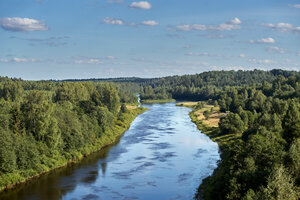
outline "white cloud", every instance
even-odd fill
[[[300,51],[298,51],[298,56],[300,56]]]
[[[257,59],[250,59],[247,61],[257,64],[274,64],[277,62],[267,59],[261,59],[263,60]]]
[[[300,8],[300,4],[295,4],[291,6],[295,7],[293,8]]]
[[[36,62],[36,60],[34,59],[28,58],[24,58],[14,57],[10,59],[0,59],[0,63],[25,63],[32,62]]]
[[[89,59],[75,60],[74,63],[76,64],[102,64],[104,63],[99,60],[100,59],[93,58]]]
[[[244,58],[245,56],[245,54],[240,54],[239,57]]]
[[[233,36],[232,35],[228,35],[216,34],[208,34],[204,35],[206,38],[215,39],[223,39],[232,38]]]
[[[158,22],[154,20],[150,20],[142,21],[141,23],[137,24],[133,22],[127,22],[121,19],[117,19],[109,17],[107,17],[102,21],[106,24],[118,25],[135,26],[141,25],[148,26],[156,26],[160,24]]]
[[[119,25],[123,25],[126,23],[124,21],[120,19],[116,19],[108,17],[107,17],[102,21],[107,24]]]
[[[10,61],[7,59],[0,59],[0,63],[8,63]]]
[[[3,29],[10,31],[16,32],[35,31],[44,31],[48,30],[48,28],[45,24],[44,22],[33,19],[27,18],[22,18],[16,17],[12,18],[6,17],[8,18],[0,18],[0,24]]]
[[[272,29],[277,30],[281,32],[287,32],[300,33],[300,27],[297,27],[291,24],[287,23],[279,23],[275,24],[269,23],[267,24],[262,24],[262,26],[267,27]]]
[[[212,55],[206,52],[194,53],[196,52],[189,52],[184,55],[193,56],[212,56]]]
[[[237,18],[235,18],[229,22],[231,22],[231,24],[237,24],[235,25],[241,24],[241,21]]]
[[[156,26],[160,24],[154,20],[149,20],[147,21],[142,21],[141,23],[142,25],[151,26]]]
[[[229,58],[230,56],[216,54],[212,54],[207,52],[189,52],[184,55],[191,56],[203,56],[214,57],[225,58]]]
[[[138,2],[133,2],[128,6],[131,8],[137,9],[148,10],[152,8],[152,6],[149,2],[145,1],[142,1]]]
[[[270,38],[264,38],[257,40],[250,40],[250,43],[264,44],[265,42],[265,44],[270,43],[275,43],[275,40],[273,38],[269,37]]]
[[[267,51],[272,52],[280,53],[284,53],[285,51],[285,50],[276,46],[271,47],[267,48]]]
[[[189,31],[193,30],[204,31],[230,31],[235,29],[239,29],[241,28],[240,25],[242,23],[238,18],[234,18],[234,19],[228,22],[223,23],[218,25],[212,25],[194,24],[189,24],[179,25],[174,28],[173,29],[173,30],[182,31]],[[171,29],[172,31],[172,28]]]
[[[104,58],[109,59],[115,59],[115,57],[113,56],[107,56]]]

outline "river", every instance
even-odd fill
[[[220,158],[218,145],[210,140],[207,136],[201,133],[190,119],[188,113],[192,110],[184,107],[176,107],[174,102],[162,104],[146,104],[142,106],[149,107],[149,110],[137,117],[132,123],[130,129],[126,131],[123,137],[115,144],[89,156],[77,164],[56,170],[51,173],[17,187],[16,189],[10,190],[0,194],[0,199],[18,200],[23,199],[28,199],[32,200],[39,199],[53,200],[60,199],[73,200],[78,199],[101,199],[106,200],[115,199],[119,200],[144,199],[170,200],[177,199],[183,200],[188,199],[192,199],[202,179],[210,175],[217,166],[217,162]]]

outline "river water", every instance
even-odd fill
[[[122,200],[149,199],[153,200],[192,199],[202,179],[211,174],[217,165],[217,161],[220,159],[218,145],[212,141],[198,130],[195,124],[191,122],[188,114],[191,110],[187,108],[175,106],[175,103],[166,103],[164,104],[147,104],[142,105],[150,109],[139,116],[132,122],[131,127],[116,144],[106,148],[99,152],[93,154],[79,163],[74,165],[59,169],[51,173],[25,184],[19,186],[15,189],[0,194],[0,199],[7,199],[11,200],[20,199],[31,199],[29,200],[42,199],[52,200],[61,199],[71,200],[80,199],[98,199],[108,200],[113,199]]]

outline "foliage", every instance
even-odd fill
[[[144,111],[143,107],[132,110],[127,110],[125,103],[131,102],[136,100],[136,96],[126,91],[120,92],[120,86],[112,83],[90,82],[83,82],[23,81],[18,79],[0,78],[0,190],[17,183],[22,182],[31,177],[65,165],[69,162],[77,160],[81,158],[85,155],[98,150],[105,146],[114,142],[129,126],[131,121],[140,113]],[[122,94],[122,100],[118,95]]]

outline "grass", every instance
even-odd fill
[[[176,106],[181,106],[185,107],[194,108],[197,104],[199,102],[183,102],[179,103],[176,103]]]
[[[229,113],[225,113],[221,112],[219,106],[210,105],[205,102],[204,106],[201,108],[197,108],[197,103],[199,102],[184,102],[183,103],[179,103],[175,104],[178,106],[182,106],[191,108],[195,108],[189,113],[189,115],[192,121],[196,124],[198,129],[203,133],[210,137],[214,142],[217,142],[221,149],[226,144],[233,142],[236,138],[240,137],[234,134],[232,134],[220,135],[218,124],[221,118],[227,115]],[[206,115],[205,117],[205,113],[206,111]]]
[[[177,101],[174,99],[148,99],[146,100],[141,100],[142,103],[165,103]]]

